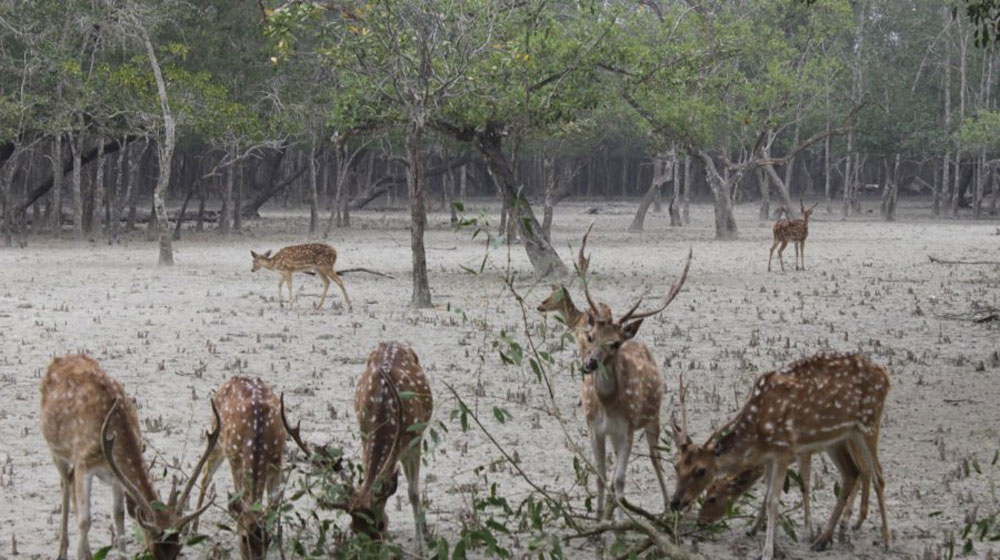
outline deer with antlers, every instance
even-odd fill
[[[323,293],[320,301],[316,308],[322,308],[331,280],[341,289],[348,309],[352,307],[342,279],[334,270],[337,254],[336,250],[331,246],[321,243],[311,243],[284,247],[272,257],[270,249],[262,255],[250,250],[253,261],[251,272],[255,272],[262,268],[277,271],[282,275],[278,285],[278,302],[282,305],[282,285],[287,283],[289,295],[289,308],[294,305],[294,296],[292,278],[294,272],[301,272],[318,275],[323,283]]]
[[[416,354],[410,346],[396,342],[383,342],[369,354],[365,369],[357,384],[354,406],[362,439],[364,474],[360,487],[349,489],[347,500],[323,504],[330,508],[343,510],[350,515],[352,531],[380,541],[387,529],[388,523],[385,512],[386,501],[396,492],[398,485],[397,463],[401,463],[408,483],[408,497],[413,510],[418,547],[423,548],[426,532],[426,523],[420,503],[419,478],[422,434],[432,414],[433,402],[430,387]],[[300,438],[299,427],[291,428],[282,406],[282,419],[289,434],[309,458],[317,454]]]
[[[146,549],[154,560],[173,560],[181,552],[180,532],[191,522],[198,518],[213,502],[184,515],[183,510],[198,475],[216,444],[219,434],[217,427],[208,434],[205,452],[196,465],[182,492],[177,493],[176,482],[166,505],[160,502],[142,455],[142,443],[136,406],[125,393],[122,384],[103,371],[95,360],[85,355],[72,355],[53,359],[41,382],[41,428],[60,475],[62,492],[59,559],[65,559],[69,544],[68,525],[70,498],[74,498],[79,531],[76,559],[92,559],[88,538],[91,521],[90,499],[92,478],[96,476],[112,485],[113,493],[113,516],[119,549],[124,550],[124,517],[126,499],[129,513],[140,526]],[[218,427],[218,415],[213,403],[212,409]]]
[[[822,450],[830,456],[841,474],[841,489],[829,521],[813,543],[813,549],[820,550],[829,545],[835,528],[862,472],[855,460],[855,451],[871,475],[882,518],[882,535],[885,548],[889,549],[890,539],[884,500],[884,481],[878,458],[879,425],[890,382],[886,372],[858,354],[824,354],[798,361],[782,370],[769,372],[758,377],[745,404],[733,419],[715,431],[704,445],[694,444],[688,434],[685,405],[681,404],[682,421],[679,426],[672,414],[673,434],[679,453],[675,466],[677,477],[671,508],[676,511],[684,510],[716,477],[742,472],[764,464],[767,478],[767,529],[762,559],[773,559],[778,502],[788,466],[796,456]],[[686,393],[681,379],[680,396]]]
[[[809,219],[818,203],[807,209],[800,199],[802,219],[797,220],[785,219],[778,220],[772,227],[773,241],[769,254],[768,271],[771,272],[771,263],[775,248],[778,248],[779,263],[783,272],[784,268],[782,254],[789,241],[793,242],[796,255],[795,268],[799,270],[799,263],[801,259],[801,269],[805,270],[804,259],[804,247],[808,232]]]
[[[271,542],[271,532],[267,526],[268,519],[280,504],[282,492],[282,458],[285,448],[286,432],[279,418],[281,407],[279,399],[262,379],[237,376],[226,381],[216,392],[212,399],[214,406],[218,409],[221,422],[220,442],[209,456],[203,473],[197,507],[201,507],[210,481],[224,458],[229,463],[236,492],[228,501],[230,513],[236,521],[241,558],[245,560],[260,560],[265,558]],[[262,503],[265,492],[268,498],[268,504]]]
[[[589,309],[586,315],[586,331],[582,338],[581,353],[583,376],[581,394],[597,470],[598,516],[603,519],[606,472],[606,441],[610,438],[615,454],[614,497],[624,498],[625,476],[635,431],[644,430],[652,462],[666,508],[668,503],[668,496],[657,446],[660,428],[660,411],[663,389],[657,366],[647,347],[633,339],[645,319],[663,311],[679,293],[686,279],[692,256],[690,250],[684,269],[658,308],[637,314],[641,299],[616,321],[606,303],[596,303],[590,292],[586,277],[590,259],[583,254],[592,224],[584,235],[578,255],[577,267],[580,272]]]
[[[551,293],[537,306],[537,311],[541,313],[556,313],[561,317],[577,343],[581,359],[583,355],[587,326],[587,317],[589,310],[581,310],[577,308],[565,286],[558,284],[553,284]]]

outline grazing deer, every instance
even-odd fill
[[[286,432],[279,418],[281,407],[279,399],[264,380],[237,376],[228,380],[217,390],[212,400],[219,413],[221,429],[220,443],[210,455],[203,472],[197,507],[201,507],[208,485],[224,457],[229,463],[236,492],[229,500],[230,512],[237,522],[241,558],[245,560],[265,559],[271,540],[266,521],[280,504],[282,489],[282,458],[285,448]],[[266,508],[262,500],[266,489],[268,500]]]
[[[796,254],[795,268],[799,271],[799,262],[801,258],[801,269],[804,270],[804,251],[805,241],[808,235],[808,229],[809,219],[818,202],[807,210],[800,199],[802,219],[798,220],[782,219],[777,221],[772,227],[774,241],[769,253],[768,271],[771,272],[771,262],[775,248],[778,247],[779,260],[783,272],[784,268],[782,254],[789,241],[793,242]]]
[[[707,524],[715,522],[725,516],[728,506],[755,485],[763,476],[766,470],[763,463],[752,468],[716,479],[707,487],[698,518],[698,524]],[[807,535],[812,536],[812,528],[810,506],[811,453],[806,453],[797,457],[801,483],[804,524]],[[847,447],[855,464],[861,471],[862,506],[855,529],[859,528],[867,516],[870,481],[870,474],[866,469],[861,455],[853,450],[854,445],[850,443],[840,443]],[[762,502],[756,518],[748,533],[755,534],[761,528],[766,512],[766,502]],[[854,492],[849,497],[843,518],[848,521],[852,515],[853,505],[858,489],[856,485]]]
[[[675,467],[677,474],[676,488],[670,507],[677,512],[690,504],[715,478],[765,465],[767,478],[767,532],[762,558],[772,560],[778,502],[789,463],[798,455],[825,450],[841,472],[841,488],[836,505],[825,528],[813,542],[813,549],[821,550],[831,542],[834,530],[861,473],[854,459],[856,452],[872,476],[882,518],[882,535],[885,547],[889,549],[890,539],[884,500],[884,482],[878,458],[879,425],[889,382],[886,372],[858,354],[827,354],[800,360],[782,370],[765,373],[757,379],[744,406],[732,420],[717,430],[704,445],[693,444],[688,434],[686,412],[682,403],[682,424],[672,416],[673,433],[679,452]],[[683,379],[679,394],[684,395]]]
[[[584,256],[589,227],[579,249],[578,264],[589,309],[586,315],[587,329],[581,345],[581,355],[583,375],[581,395],[597,469],[598,516],[603,519],[606,472],[606,440],[610,438],[615,454],[614,497],[623,498],[626,470],[632,446],[634,432],[641,429],[645,433],[653,467],[658,481],[666,508],[669,500],[657,446],[660,429],[660,412],[663,390],[657,366],[647,347],[633,339],[644,319],[662,312],[678,294],[686,279],[692,256],[690,252],[683,271],[658,309],[636,314],[642,300],[637,301],[619,320],[614,320],[609,306],[595,302],[589,291],[586,274],[590,259]]]
[[[41,428],[60,475],[62,492],[59,559],[65,559],[68,548],[68,520],[71,495],[75,500],[75,509],[79,530],[76,559],[92,559],[88,538],[91,522],[90,499],[92,478],[96,476],[111,484],[113,492],[113,515],[119,550],[124,550],[124,515],[126,498],[129,513],[140,526],[146,549],[154,560],[171,560],[179,556],[182,546],[179,536],[184,527],[201,515],[212,503],[183,516],[183,510],[197,477],[219,438],[218,427],[208,434],[206,449],[178,497],[176,482],[166,506],[160,502],[142,455],[142,443],[136,406],[125,394],[122,384],[103,371],[95,360],[85,355],[72,355],[53,359],[41,383]],[[218,413],[213,403],[212,409],[218,426]]]
[[[294,305],[294,295],[292,281],[293,272],[305,272],[309,274],[317,273],[324,285],[321,301],[315,306],[317,309],[323,306],[331,280],[338,285],[342,292],[349,310],[352,306],[342,279],[334,270],[334,266],[337,256],[336,250],[328,245],[320,243],[307,244],[288,246],[278,251],[274,256],[270,256],[271,250],[261,254],[250,251],[253,258],[252,273],[262,268],[279,271],[282,275],[278,285],[278,294],[279,306],[282,302],[282,285],[287,283],[289,295],[289,308]]]
[[[364,534],[374,540],[380,540],[387,530],[388,522],[385,512],[386,501],[396,492],[398,484],[397,463],[401,463],[408,482],[408,496],[413,510],[418,547],[423,548],[426,532],[426,522],[420,506],[419,477],[422,434],[430,418],[433,406],[431,391],[416,354],[408,345],[395,342],[382,342],[369,356],[355,393],[355,413],[358,419],[363,448],[364,479],[360,487],[351,490],[345,501],[324,505],[331,508],[343,510],[351,516],[353,532]],[[300,439],[298,426],[291,428],[283,411],[282,418],[288,432],[308,457],[313,455],[311,448]]]

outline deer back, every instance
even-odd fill
[[[285,247],[279,251],[270,259],[272,268],[280,270],[311,268],[315,266],[320,268],[331,267],[335,264],[337,254],[334,248],[322,243],[311,243]]]
[[[263,379],[237,376],[230,379],[221,386],[213,398],[219,413],[222,424],[218,451],[224,454],[231,467],[234,484],[239,495],[239,501],[234,508],[241,535],[251,549],[266,551],[268,541],[264,529],[268,512],[260,507],[268,481],[280,475],[285,444],[286,434],[280,415],[280,401]],[[261,553],[252,557],[264,557]]]
[[[149,478],[146,464],[142,455],[142,443],[136,406],[125,393],[122,384],[108,375],[94,359],[82,354],[54,358],[41,381],[41,429],[53,456],[77,469],[87,472],[93,471],[103,480],[110,481],[114,480],[101,446],[103,424],[108,419],[108,432],[116,436],[113,456],[122,473],[149,502],[157,500],[158,496]],[[170,519],[166,511],[156,510],[152,513],[157,519],[147,520],[163,526],[169,524]],[[106,418],[114,407],[114,414]]]
[[[363,442],[365,477],[355,496],[355,508],[380,510],[389,496],[395,491],[397,475],[395,466],[403,453],[420,453],[419,443],[414,444],[414,440],[421,438],[424,427],[430,418],[433,404],[429,385],[415,352],[407,345],[395,342],[382,343],[370,354],[355,393],[355,409]]]

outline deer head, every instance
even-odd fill
[[[258,254],[252,250],[250,252],[253,259],[253,262],[251,271],[254,272],[263,268],[267,268],[270,262],[271,249],[262,254]]]
[[[692,251],[690,251],[682,274],[669,290],[662,304],[657,308],[649,311],[636,313],[642,301],[641,297],[622,317],[614,319],[610,309],[605,303],[596,303],[590,293],[586,275],[590,260],[584,253],[587,240],[593,224],[592,222],[583,239],[578,255],[578,269],[583,279],[584,289],[589,306],[585,348],[586,354],[582,356],[584,374],[591,374],[601,369],[611,371],[611,363],[622,344],[636,335],[645,318],[655,315],[663,311],[679,293],[686,279],[692,257]],[[596,378],[596,386],[599,396],[614,394],[616,381],[612,375],[601,375]]]
[[[103,453],[113,475],[121,485],[129,501],[130,513],[140,526],[147,549],[154,560],[172,560],[178,557],[182,547],[180,536],[186,526],[196,519],[214,504],[214,498],[201,508],[187,515],[183,515],[183,509],[187,503],[191,491],[219,438],[221,421],[214,402],[210,401],[215,421],[214,429],[207,434],[206,449],[189,478],[182,492],[178,495],[176,478],[166,506],[149,502],[138,489],[133,482],[123,475],[114,457],[114,446],[117,433],[108,433],[112,418],[119,412],[121,400],[117,398],[105,418],[101,431],[101,443]],[[117,425],[127,425],[124,421],[119,421]]]
[[[802,219],[806,222],[808,222],[811,215],[816,207],[819,203],[818,201],[813,205],[807,209],[804,206],[803,202],[800,198],[800,210],[802,215]]]

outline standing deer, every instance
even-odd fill
[[[76,559],[92,559],[88,538],[91,522],[90,499],[92,478],[96,476],[111,484],[113,492],[113,516],[119,549],[124,551],[124,516],[126,498],[129,513],[140,526],[146,549],[154,560],[171,560],[179,556],[182,546],[179,536],[182,530],[205,511],[213,502],[183,516],[183,510],[197,477],[219,438],[218,412],[212,404],[217,427],[208,435],[206,448],[178,498],[176,482],[166,506],[160,502],[141,452],[142,444],[137,411],[133,401],[126,396],[122,384],[103,371],[95,360],[85,355],[72,355],[53,359],[41,383],[41,428],[61,478],[62,497],[59,551],[56,558],[65,560],[68,548],[68,520],[71,495],[74,499],[79,532]]]
[[[638,301],[622,316],[615,321],[608,305],[596,303],[589,291],[586,274],[590,259],[584,256],[589,227],[579,248],[578,263],[589,308],[586,315],[587,328],[581,347],[583,377],[581,394],[597,470],[598,516],[603,519],[606,472],[606,440],[610,437],[616,460],[613,488],[615,498],[623,498],[626,470],[632,446],[634,432],[641,429],[645,433],[653,467],[667,508],[668,495],[657,448],[660,426],[660,412],[663,390],[657,366],[647,347],[633,339],[644,319],[662,312],[679,293],[686,279],[692,256],[690,251],[681,276],[672,286],[659,308],[647,312],[636,313],[642,299]]]
[[[279,418],[281,407],[279,399],[264,380],[237,376],[230,379],[221,386],[212,399],[221,420],[220,444],[210,454],[203,473],[197,507],[201,507],[210,481],[224,458],[229,462],[236,494],[229,499],[230,511],[237,523],[241,559],[260,560],[265,558],[271,541],[267,520],[280,504],[282,489],[282,458],[285,448],[286,432]],[[266,507],[262,500],[266,489],[268,500]]]
[[[799,271],[799,262],[801,258],[801,269],[804,270],[804,251],[805,241],[808,235],[808,227],[809,219],[818,202],[807,210],[800,199],[802,219],[798,220],[782,219],[773,224],[772,228],[774,240],[769,253],[768,271],[771,272],[771,262],[775,248],[778,247],[779,260],[783,272],[784,268],[782,254],[789,241],[793,242],[796,254],[795,268]]]
[[[396,492],[398,485],[397,463],[401,463],[408,482],[408,495],[415,521],[418,547],[423,548],[426,532],[426,521],[420,505],[419,476],[422,434],[431,416],[433,406],[431,390],[416,354],[409,345],[396,342],[382,342],[369,356],[355,393],[355,413],[358,419],[363,449],[364,478],[361,486],[350,490],[345,501],[324,505],[349,513],[352,530],[379,541],[389,526],[385,511],[386,501]],[[300,439],[298,426],[291,428],[283,411],[282,418],[287,431],[308,457],[313,455],[311,448]]]
[[[541,313],[549,313],[554,312],[559,314],[577,342],[581,358],[583,357],[586,334],[588,327],[587,317],[590,312],[589,310],[581,310],[577,308],[565,286],[558,284],[552,284],[552,291],[546,299],[539,304],[537,311]],[[605,304],[601,303],[602,309],[607,308]]]
[[[305,272],[309,274],[318,274],[324,286],[321,301],[315,306],[317,309],[323,306],[331,280],[338,285],[342,292],[347,306],[351,310],[351,304],[342,279],[334,270],[334,266],[337,256],[336,250],[328,245],[320,243],[307,244],[288,246],[278,251],[274,256],[270,256],[270,250],[262,254],[250,251],[253,258],[252,273],[262,268],[280,272],[282,276],[278,286],[278,294],[279,306],[282,302],[282,285],[287,283],[289,295],[289,308],[294,305],[294,295],[292,281],[293,272]]]
[[[827,354],[800,360],[782,370],[765,373],[757,379],[744,406],[732,420],[718,429],[703,446],[694,444],[688,436],[686,410],[682,405],[682,424],[672,417],[674,439],[680,452],[675,465],[677,480],[671,508],[676,511],[684,510],[716,477],[742,472],[764,464],[767,478],[767,533],[762,555],[763,560],[773,559],[778,502],[788,466],[797,455],[825,450],[841,472],[841,488],[836,505],[824,529],[813,542],[813,549],[821,550],[831,543],[834,530],[861,473],[854,457],[856,452],[872,476],[882,518],[882,536],[886,550],[891,546],[884,500],[884,481],[878,458],[879,425],[889,382],[886,372],[858,354]]]

